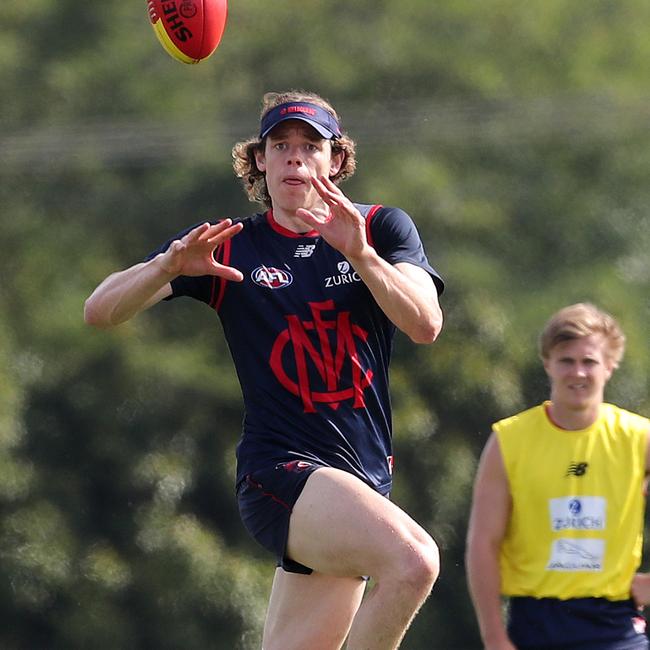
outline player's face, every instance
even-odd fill
[[[544,360],[544,366],[551,383],[551,400],[554,406],[573,412],[596,410],[603,401],[605,386],[613,371],[613,365],[607,355],[607,340],[600,334],[593,334],[583,338],[566,341],[558,344],[551,349],[548,358]]]
[[[256,157],[257,168],[266,175],[266,182],[275,212],[281,211],[292,212],[299,208],[311,209],[322,201],[311,184],[310,178],[316,176],[326,176],[331,177],[340,169],[341,155],[332,156],[331,141],[321,137],[311,126],[300,120],[288,120],[275,127],[267,137],[264,152],[259,152]]]

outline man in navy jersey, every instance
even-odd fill
[[[388,369],[394,332],[399,328],[417,343],[433,343],[443,324],[438,299],[444,283],[429,264],[415,226],[407,214],[396,208],[351,203],[337,184],[355,171],[354,142],[341,131],[336,111],[318,95],[293,91],[264,97],[259,136],[238,144],[233,148],[234,167],[250,198],[264,204],[267,210],[247,218],[199,224],[176,235],[140,263],[106,278],[85,303],[85,321],[100,328],[111,328],[164,299],[188,296],[208,304],[219,315],[240,381],[245,407],[243,431],[237,452],[237,496],[243,522],[254,538],[276,556],[278,563],[264,630],[263,650],[333,650],[339,648],[378,650],[397,648],[417,611],[428,595],[439,572],[438,550],[430,535],[386,497],[391,489],[392,457]],[[364,600],[364,576],[371,576],[376,584]]]

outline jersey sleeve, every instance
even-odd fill
[[[175,278],[171,281],[172,293],[163,300],[171,300],[178,297],[187,296],[206,303],[210,305],[214,304],[216,293],[218,289],[217,284],[218,278],[211,276],[199,276],[195,277],[182,275]],[[165,252],[173,242],[183,237],[194,228],[201,224],[197,223],[176,234],[158,248],[147,255],[143,261],[146,262],[152,259],[158,255]],[[215,253],[216,258],[218,255],[218,249]]]
[[[424,247],[417,229],[411,217],[401,209],[392,207],[382,207],[369,217],[369,221],[367,225],[370,241],[379,255],[393,265],[400,262],[407,262],[424,269],[432,278],[439,295],[444,291],[444,282],[440,275],[429,263]]]

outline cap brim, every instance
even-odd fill
[[[300,114],[289,114],[291,115],[282,116],[264,131],[260,133],[260,138],[265,138],[279,123],[289,120],[299,120],[307,123],[319,133],[324,139],[331,139],[337,136],[327,128],[320,124]]]

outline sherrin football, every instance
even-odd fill
[[[147,0],[148,11],[151,24],[162,46],[176,60],[189,64],[198,63],[211,55],[217,47],[222,37],[225,27],[227,15],[227,0]]]

